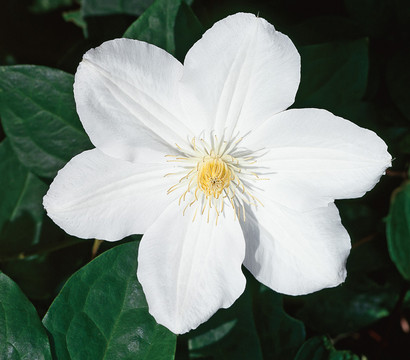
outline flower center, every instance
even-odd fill
[[[193,137],[188,147],[182,148],[176,145],[180,155],[166,155],[171,158],[167,161],[179,163],[177,172],[164,175],[183,175],[175,185],[168,189],[168,194],[183,188],[179,200],[179,204],[186,202],[183,212],[184,215],[188,207],[196,206],[193,218],[193,222],[198,214],[202,215],[207,211],[207,221],[209,222],[210,210],[214,210],[216,214],[216,224],[220,214],[224,212],[225,204],[232,206],[236,218],[242,218],[245,222],[245,204],[257,206],[257,203],[262,204],[251,192],[253,180],[266,180],[254,172],[255,166],[254,154],[245,149],[238,149],[238,145],[242,139],[225,141],[223,138],[220,142],[215,135],[208,144],[203,138],[198,145]]]
[[[225,162],[218,157],[209,157],[208,159],[204,159],[200,165],[197,175],[197,182],[198,186],[204,193],[206,197],[212,196],[217,199],[218,199],[224,189],[228,188],[232,179],[231,171]]]

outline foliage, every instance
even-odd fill
[[[111,249],[81,269],[70,278],[54,301],[43,320],[44,325],[48,331],[53,344],[53,351],[56,358],[61,359],[84,359],[91,358],[112,359],[116,358],[127,359],[143,358],[164,360],[173,358],[175,347],[175,335],[155,322],[148,312],[148,308],[141,287],[136,278],[135,271],[137,264],[137,245],[134,241]]]
[[[410,188],[407,169],[410,151],[410,77],[408,40],[409,36],[410,6],[406,0],[326,1],[243,1],[225,0],[220,2],[171,0],[116,1],[96,0],[35,0],[23,5],[12,0],[6,0],[3,15],[13,19],[16,8],[28,20],[23,24],[4,18],[2,32],[11,38],[0,51],[0,270],[0,358],[11,359],[243,359],[303,360],[308,359],[408,359],[409,322],[410,238]],[[360,199],[337,202],[343,223],[351,235],[353,248],[347,264],[348,276],[346,283],[338,287],[299,297],[282,296],[259,284],[247,273],[248,285],[244,293],[231,308],[221,310],[197,329],[179,337],[157,324],[148,312],[144,295],[136,277],[138,242],[135,238],[112,244],[103,243],[98,251],[102,254],[92,261],[92,241],[77,239],[67,235],[47,218],[42,206],[42,199],[52,178],[73,156],[93,147],[78,120],[72,91],[75,69],[86,50],[114,37],[125,37],[147,41],[165,49],[182,62],[187,51],[213,22],[237,10],[259,13],[294,41],[302,57],[301,83],[294,107],[315,107],[324,108],[377,132],[387,143],[394,158],[393,167],[371,193]],[[48,31],[46,41],[44,32],[32,31],[30,26],[37,21],[52,24],[56,31]],[[69,31],[69,42],[62,41],[60,35]],[[36,48],[25,46],[27,39],[36,43]]]
[[[39,319],[35,309],[16,284],[8,277],[2,273],[0,275],[0,321],[1,325],[0,330],[0,352],[3,358],[14,359],[26,359],[30,358],[43,359],[51,359],[50,347],[46,332]]]

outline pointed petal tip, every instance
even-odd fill
[[[209,309],[209,312],[207,314],[203,314],[199,317],[183,318],[177,314],[171,315],[173,314],[167,313],[164,317],[164,312],[160,304],[156,304],[152,302],[148,303],[148,309],[151,316],[155,319],[157,323],[165,327],[172,332],[177,335],[181,335],[189,332],[198,328],[202,324],[209,320],[219,309],[225,309],[231,307],[236,300],[237,299],[232,299],[234,300],[225,301],[220,304],[215,311],[215,309]],[[245,277],[243,276],[244,279],[243,284],[243,288],[238,297],[242,294],[245,289]],[[137,278],[138,276],[138,270],[137,272]]]
[[[165,318],[160,310],[159,312],[154,308],[149,305],[148,309],[151,316],[155,319],[157,323],[165,327],[176,335],[181,335],[189,332],[196,329],[202,322],[198,321],[194,322],[182,322],[178,316]]]
[[[249,13],[236,13],[216,22],[188,52],[184,61],[184,71],[181,83],[181,94],[185,100],[183,105],[188,113],[192,114],[194,125],[197,129],[217,129],[218,132],[225,128],[234,131],[245,133],[273,115],[286,109],[293,103],[300,81],[300,55],[289,37],[275,30],[274,26],[263,19]]]
[[[303,290],[300,290],[293,288],[287,291],[272,289],[283,294],[293,296],[301,296],[306,295],[326,289],[334,288],[344,283],[346,279],[347,275],[347,271],[344,265],[334,276],[325,281],[319,283],[311,284],[307,287],[303,288]]]
[[[211,220],[208,224],[205,218],[197,218],[195,222],[190,221],[192,213],[187,213],[183,216],[177,203],[170,205],[152,226],[145,233],[139,247],[137,277],[142,286],[148,305],[150,314],[155,318],[158,323],[166,327],[176,334],[182,334],[196,328],[207,320],[221,308],[229,308],[244,291],[246,280],[242,272],[241,267],[245,254],[245,244],[240,226],[235,220],[232,213],[224,219],[224,226],[211,226]]]
[[[94,146],[114,158],[131,161],[158,163],[172,148],[174,143],[181,140],[180,134],[190,134],[189,126],[183,121],[184,115],[181,108],[177,90],[178,82],[182,75],[183,65],[166,51],[155,46],[141,41],[128,39],[115,39],[106,42],[86,52],[76,71],[74,83],[74,96],[80,121]],[[153,158],[147,158],[141,154],[148,148]]]
[[[288,206],[296,210],[314,209],[329,200],[356,198],[361,197],[375,186],[392,162],[392,157],[388,150],[387,144],[374,131],[363,128],[344,118],[335,115],[325,109],[308,108],[304,109],[290,109],[277,114],[252,132],[245,140],[243,145],[252,148],[258,148],[262,143],[269,151],[259,161],[265,165],[276,169],[279,175],[272,181],[266,183],[266,188],[277,181],[283,190],[288,190],[285,197],[285,191],[277,194],[283,205]],[[296,190],[307,195],[304,202],[299,201],[303,196],[295,196]],[[319,205],[314,198],[323,200]],[[273,188],[268,191],[276,192],[277,188]]]
[[[293,296],[308,294],[326,288],[335,287],[344,281],[347,273],[346,268],[347,259],[350,253],[351,245],[350,237],[341,223],[339,213],[334,203],[329,204],[327,208],[320,208],[305,212],[294,211],[270,202],[265,202],[265,207],[255,214],[249,214],[249,224],[243,228],[247,245],[246,256],[244,264],[248,269],[259,281],[277,292]]]
[[[306,295],[326,289],[334,288],[344,283],[346,279],[347,275],[347,270],[344,264],[340,269],[326,279],[322,279],[318,282],[311,281],[308,285],[298,288],[291,286],[287,288],[282,287],[278,288],[271,288],[275,291],[285,295],[294,296],[301,296]]]
[[[93,149],[82,153],[74,157],[58,173],[43,200],[43,205],[51,219],[68,234],[84,239],[95,238],[108,241],[118,241],[129,235],[143,233],[157,217],[171,199],[166,195],[166,190],[170,185],[171,180],[166,180],[163,176],[165,171],[162,165],[136,164],[111,158],[97,149]],[[145,200],[149,197],[150,201]]]

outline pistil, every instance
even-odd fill
[[[183,170],[165,175],[167,176],[185,174],[179,181],[168,190],[168,194],[181,188],[185,188],[179,198],[179,204],[187,201],[183,211],[184,216],[187,208],[197,204],[193,218],[193,222],[197,216],[198,212],[202,215],[206,213],[208,223],[211,209],[216,212],[216,224],[218,221],[219,215],[223,213],[226,200],[232,207],[236,218],[246,220],[245,209],[245,204],[255,206],[259,204],[263,205],[245,186],[241,180],[241,176],[251,176],[256,180],[262,180],[256,172],[250,171],[256,162],[248,151],[246,156],[236,157],[234,155],[238,145],[242,139],[227,141],[219,141],[215,135],[209,145],[203,138],[198,143],[194,137],[190,142],[188,150],[176,144],[177,149],[183,155],[167,155],[169,162],[179,162]]]

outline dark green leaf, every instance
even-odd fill
[[[188,50],[192,47],[194,43],[200,39],[205,30],[204,28],[190,7],[184,2],[182,2],[179,10],[177,16],[175,24],[175,37],[176,57],[182,62]]]
[[[39,319],[35,309],[18,287],[11,279],[4,274],[0,273],[0,354],[2,359],[39,359],[51,359],[50,347],[46,332]]]
[[[18,160],[10,145],[9,140],[7,139],[0,144],[0,197],[1,201],[0,212],[0,248],[2,257],[8,254],[16,253],[23,250],[28,246],[38,242],[43,219],[44,211],[42,204],[42,198],[47,190],[47,185],[26,169]]]
[[[263,356],[264,359],[279,360],[293,360],[297,351],[305,339],[305,329],[303,323],[287,315],[283,308],[282,301],[282,296],[263,286],[261,291],[254,300],[254,309],[256,326],[262,346]]]
[[[250,290],[248,286],[244,293],[230,308],[220,310],[208,321],[189,334],[189,342],[190,358],[210,357],[214,360],[245,360],[249,359],[256,360],[262,360],[262,353],[256,330],[252,312],[252,302]]]
[[[177,0],[156,0],[153,5],[138,18],[126,31],[123,36],[127,38],[142,40],[160,47],[175,56],[182,62],[187,52],[192,46],[201,36],[204,32],[204,28],[187,3],[189,1]]]
[[[154,0],[129,0],[125,1],[121,0],[82,0],[82,11],[84,16],[99,16],[103,15],[124,14],[139,16],[141,14],[152,4]]]
[[[301,82],[296,99],[295,107],[313,107],[324,108],[336,112],[347,104],[361,99],[365,92],[367,84],[368,66],[368,43],[366,39],[361,39],[349,42],[338,42],[316,45],[304,46],[299,49],[302,61],[302,65]]]
[[[55,356],[60,360],[71,359],[153,359],[163,360],[174,358],[176,336],[169,331],[156,323],[154,319],[149,315],[146,301],[141,286],[136,279],[137,255],[137,242],[131,242],[114,248],[104,253],[73,275],[67,282],[50,308],[43,321],[53,340]]]
[[[387,220],[387,226],[386,231],[390,256],[400,273],[406,280],[410,280],[410,182],[407,182],[393,193],[389,214]]]
[[[348,260],[347,269],[348,276],[346,282],[335,288],[324,290],[296,299],[304,304],[295,315],[304,322],[306,326],[322,333],[327,333],[333,336],[342,333],[356,331],[375,322],[389,315],[397,302],[400,290],[401,280],[393,266],[389,261],[384,241],[373,239],[353,248]]]
[[[72,5],[75,1],[76,0],[35,0],[33,4],[30,8],[31,11],[36,12],[42,13],[43,12],[48,12],[56,9],[60,7],[67,7]]]
[[[406,133],[405,135],[401,137],[399,144],[399,151],[405,154],[410,154],[410,133]]]
[[[85,21],[81,10],[76,10],[72,11],[68,11],[63,13],[63,18],[65,21],[74,23],[74,24],[82,29],[85,37],[87,37],[87,25],[86,21]]]
[[[314,337],[316,338],[309,339],[301,348],[298,352],[295,360],[329,360],[329,352],[326,346],[329,342],[327,338],[319,337]]]
[[[405,52],[407,53],[398,54],[391,58],[388,64],[387,69],[386,78],[389,92],[394,103],[398,107],[401,112],[406,118],[410,120],[410,71],[409,67],[410,59],[410,52]]]
[[[154,3],[154,0],[126,0],[128,1],[120,0],[82,0],[82,11],[84,16],[99,16],[104,15],[125,14],[139,16],[150,6]],[[185,2],[190,5],[194,0],[186,0]]]
[[[376,231],[375,224],[382,221],[378,217],[377,209],[370,205],[363,202],[362,199],[348,199],[350,200],[337,201],[337,205],[342,219],[343,224],[347,230],[353,242],[358,241],[365,238]]]
[[[72,87],[73,83],[73,76],[62,71],[40,66],[21,65],[17,66],[0,67],[0,113],[5,131],[20,161],[35,174],[46,177],[54,177],[57,171],[64,166],[67,161],[80,152],[92,147],[83,129],[76,113]]]
[[[339,351],[334,348],[330,341],[327,337],[315,337],[305,342],[297,354],[295,360],[360,360],[360,358],[348,351]]]
[[[54,252],[66,244],[75,244],[75,239],[66,239],[64,233],[45,216],[42,204],[42,199],[47,189],[47,185],[21,165],[11,148],[8,139],[0,143],[0,196],[2,200],[0,206],[0,258],[2,270],[16,281],[30,299],[48,299],[56,294],[56,287],[74,271],[84,264],[84,256],[78,253],[71,253],[72,248],[61,252]],[[89,258],[90,251],[88,248],[86,254]],[[52,256],[48,256],[52,250]],[[72,255],[72,259],[67,258]]]
[[[182,0],[156,0],[153,5],[148,8],[125,32],[123,37],[127,38],[141,40],[157,46],[174,55],[175,55],[175,38],[174,33],[175,23]]]
[[[369,280],[365,281],[349,286],[347,285],[333,289],[326,290],[310,295],[305,299],[303,308],[297,313],[297,317],[304,321],[306,325],[320,332],[326,332],[332,335],[336,335],[345,332],[356,331],[362,327],[367,326],[384,317],[388,316],[394,305],[398,297],[392,290],[396,290],[389,286],[382,287],[378,286]]]

